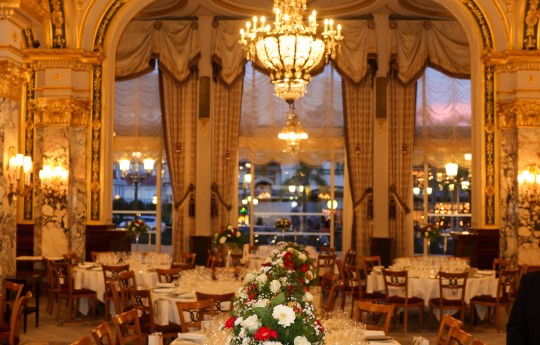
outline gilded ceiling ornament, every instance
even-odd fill
[[[29,78],[28,70],[18,66],[13,63],[9,61],[5,60],[0,62],[0,74],[3,78],[0,78],[0,97],[8,98],[17,102],[21,102],[22,93],[24,84],[28,82]]]
[[[523,49],[537,49],[537,39],[538,23],[540,15],[540,11],[538,8],[539,2],[540,0],[529,0],[527,12],[525,19],[525,35]]]

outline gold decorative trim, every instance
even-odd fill
[[[527,8],[527,13],[525,19],[525,36],[523,42],[523,49],[528,50],[537,49],[537,34],[539,18],[540,11],[538,8],[539,2],[540,0],[529,0]]]
[[[102,65],[94,67],[93,76],[92,111],[91,116],[92,123],[91,124],[91,169],[90,199],[90,220],[100,220],[100,181],[101,177],[100,173],[101,165],[101,144],[102,136],[101,132],[102,128],[101,120],[102,108]]]
[[[494,52],[484,55],[482,59],[487,66],[494,66],[494,71],[497,73],[511,73],[522,70],[530,70],[528,71],[540,70],[540,56],[536,50],[504,50],[506,51]]]
[[[25,83],[28,83],[29,79],[29,74],[28,70],[17,65],[10,61],[0,61],[0,74],[3,78],[0,78],[0,97],[8,98],[15,101],[19,104],[22,100],[22,91]]]
[[[66,48],[65,27],[64,10],[62,0],[50,0],[51,22],[53,28],[52,33],[53,39],[52,46],[57,49],[62,48]]]
[[[66,98],[38,98],[32,102],[35,106],[35,121],[36,125],[59,125],[82,126],[87,126],[90,113],[90,105],[88,101],[84,100],[78,100],[72,97]]]
[[[32,107],[30,103],[35,97],[35,86],[36,80],[35,75],[35,71],[29,70],[28,77],[28,82],[26,83],[25,96],[25,104],[24,113],[25,117],[24,122],[24,151],[25,155],[30,156],[34,161],[34,111],[30,108]],[[33,218],[33,193],[29,193],[24,197],[23,210],[23,219],[30,222]],[[29,68],[29,65],[24,67]]]
[[[70,69],[76,71],[91,71],[95,65],[100,64],[103,59],[103,55],[99,52],[88,51],[81,49],[62,49],[61,53],[58,49],[27,49],[23,51],[23,62],[31,65],[34,70],[39,71],[47,69]]]
[[[28,27],[32,24],[31,23],[28,19],[19,13],[19,12],[12,8],[0,8],[0,20],[6,20],[8,21],[19,28],[19,29],[23,29]]]
[[[505,128],[530,127],[540,127],[540,100],[528,100],[518,99],[508,102],[498,102],[497,107],[497,112],[499,119],[499,128]]]

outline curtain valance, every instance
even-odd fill
[[[218,69],[216,77],[227,85],[231,85],[239,78],[243,78],[244,66],[246,62],[244,49],[239,42],[240,29],[245,25],[245,21],[229,20],[231,21],[220,21],[218,26],[215,30],[215,37],[212,58],[213,62],[217,65]]]
[[[134,21],[129,24],[123,34],[119,44],[116,56],[116,78],[128,78],[139,75],[148,70],[150,59],[159,58],[160,64],[166,68],[179,81],[185,80],[191,73],[190,68],[195,65],[200,55],[199,39],[192,21]]]

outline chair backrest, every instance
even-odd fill
[[[450,300],[454,301],[459,300],[463,306],[465,302],[464,300],[465,296],[466,285],[469,273],[468,272],[458,273],[453,273],[440,271],[439,274],[439,295],[446,300]],[[440,299],[442,305],[443,300],[444,299]]]
[[[448,345],[468,345],[471,340],[472,340],[472,336],[471,334],[466,332],[459,328],[451,328],[450,331],[449,336]]]
[[[336,256],[335,254],[328,255],[320,254],[317,257],[317,273],[319,277],[323,275],[325,274],[323,273],[333,273],[335,264]]]
[[[440,323],[437,340],[436,345],[447,345],[448,343],[450,330],[453,328],[462,328],[463,322],[455,318],[448,314],[444,314],[442,319]]]
[[[70,265],[66,262],[61,262],[49,261],[51,267],[54,283],[55,290],[59,290],[63,288],[67,288],[72,289],[71,278],[71,272]]]
[[[336,303],[337,295],[341,292],[342,292],[344,285],[342,280],[337,280],[332,286],[328,295],[327,301],[324,305],[323,310],[327,313],[334,311]]]
[[[4,320],[8,312],[12,312],[14,310],[15,304],[19,299],[24,286],[23,284],[18,284],[4,279],[2,283],[2,294],[0,304],[0,320]]]
[[[114,345],[112,342],[112,333],[108,323],[107,322],[103,322],[95,328],[91,330],[91,333],[95,343],[98,345]]]
[[[129,287],[133,309],[138,310],[138,316],[148,322],[149,328],[149,332],[153,333],[155,329],[155,320],[154,306],[152,301],[151,294],[150,290],[145,289],[141,290],[135,289],[137,288]]]
[[[321,246],[319,249],[319,255],[334,255],[335,253],[335,248],[328,246]]]
[[[75,266],[80,262],[76,253],[65,253],[67,254],[63,254],[63,255],[65,262],[73,266]]]
[[[119,273],[117,277],[118,285],[121,295],[121,305],[122,311],[126,310],[131,301],[130,287],[136,288],[137,284],[135,275],[134,271],[123,272]]]
[[[346,254],[344,258],[343,263],[345,265],[355,265],[356,253],[353,249],[349,249]]]
[[[497,277],[499,272],[502,270],[507,270],[512,268],[512,264],[513,265],[511,260],[498,258],[494,258],[493,261],[493,265],[492,269],[497,273]]]
[[[395,307],[392,305],[375,304],[370,302],[356,300],[355,304],[355,308],[357,317],[356,320],[365,324],[367,329],[372,330],[383,330],[388,335],[391,320]],[[366,317],[363,316],[367,313]]]
[[[171,268],[169,269],[156,269],[156,272],[158,276],[158,281],[161,283],[172,283],[175,281],[179,281],[180,277],[180,272],[184,269],[180,268]]]
[[[216,263],[217,257],[215,255],[211,254],[208,257],[206,264],[206,268],[214,269]]]
[[[189,332],[190,329],[201,329],[201,324],[204,319],[204,314],[208,315],[209,314],[212,319],[215,315],[214,310],[214,299],[209,299],[207,300],[200,300],[193,302],[176,302],[176,304],[180,318],[181,324],[181,328],[183,333]]]
[[[140,323],[139,324],[138,310],[132,309],[122,313],[117,314],[112,317],[115,326],[116,334],[116,343],[122,345],[127,345],[128,343],[135,342],[136,345],[146,345],[146,341],[145,341],[141,332]]]
[[[117,280],[118,276],[120,273],[129,271],[129,265],[114,265],[116,266],[108,265],[102,265],[103,274],[104,278],[104,281],[106,281],[110,278],[114,279],[112,280]]]
[[[408,271],[394,271],[382,269],[384,283],[385,285],[386,300],[388,301],[392,296],[398,296],[408,298]],[[399,291],[398,294],[394,292]]]
[[[244,266],[244,263],[242,262],[243,258],[243,254],[239,253],[231,253],[230,255],[233,267],[234,266]]]
[[[124,305],[123,307],[123,302],[121,296],[120,297],[119,287],[116,281],[110,279],[105,283],[106,289],[106,291],[109,292],[112,297],[113,302],[116,314],[117,313],[123,311]]]
[[[361,262],[362,260],[362,265],[364,276],[365,277],[367,277],[371,272],[374,268],[376,266],[381,266],[381,257],[377,255],[378,256],[363,256]]]
[[[90,336],[83,336],[83,337],[79,339],[74,342],[71,343],[71,345],[94,345],[91,340]]]
[[[214,302],[214,309],[215,313],[228,312],[232,310],[232,301],[235,296],[234,292],[222,294],[210,294],[198,292],[195,292],[197,300],[207,300],[212,299]]]
[[[23,311],[28,301],[32,296],[32,293],[28,290],[25,295],[18,298],[14,305],[10,318],[9,325],[10,325],[9,342],[10,345],[14,345],[19,343],[20,335],[20,331]]]
[[[193,265],[195,265],[196,253],[182,253],[181,257],[183,262],[183,263]]]
[[[499,271],[499,276],[498,280],[496,300],[497,300],[497,304],[503,301],[509,302],[517,293],[517,289],[520,271],[521,270],[516,269],[512,270],[503,270]]]
[[[345,264],[344,267],[344,286],[353,293],[353,297],[355,294],[357,299],[362,299],[362,295],[363,291],[362,286],[363,286],[361,273],[359,267],[354,265],[349,265]]]

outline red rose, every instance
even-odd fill
[[[261,326],[254,335],[254,338],[258,340],[259,341],[265,341],[270,339],[271,338],[277,339],[277,332],[274,330],[264,326]]]
[[[285,255],[284,254],[284,259],[286,260],[290,260],[292,257],[292,253],[288,251],[287,251]]]
[[[237,318],[238,317],[234,316],[226,320],[226,321],[223,327],[226,329],[230,329],[234,328],[234,324]]]
[[[302,272],[307,273],[305,272],[309,271],[309,265],[305,263],[303,264],[302,264],[300,268]]]
[[[319,331],[324,332],[325,332],[325,329],[319,320],[316,320],[317,328],[318,326]]]

